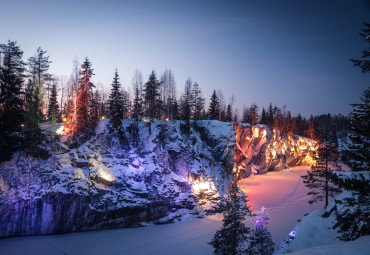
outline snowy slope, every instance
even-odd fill
[[[314,252],[310,254],[335,254],[334,251],[336,251],[342,247],[345,251],[352,251],[348,253],[338,253],[341,254],[369,254],[370,248],[370,243],[366,243],[366,240],[369,240],[369,236],[365,236],[357,242],[351,243],[343,242],[338,239],[339,236],[338,229],[334,227],[336,220],[336,211],[340,212],[347,209],[351,210],[354,208],[349,208],[338,202],[342,201],[349,197],[353,197],[354,193],[351,191],[346,191],[335,197],[325,210],[317,210],[304,217],[292,230],[296,232],[296,237],[288,243],[288,235],[285,240],[281,242],[274,254],[283,254],[294,251],[298,251],[292,254],[307,254],[310,252]],[[358,243],[359,245],[359,250],[355,248]],[[328,217],[322,217],[325,213]]]
[[[312,254],[319,255],[348,255],[352,254],[361,255],[368,255],[370,252],[370,236],[364,236],[354,241],[344,242],[337,242],[327,245],[317,246],[310,248],[305,249],[296,251],[288,254],[295,255],[314,255]]]

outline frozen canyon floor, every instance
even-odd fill
[[[59,254],[63,255],[86,254],[147,255],[151,254],[164,255],[183,255],[212,254],[214,249],[208,244],[215,232],[222,226],[222,214],[208,216],[202,219],[192,218],[187,218],[177,223],[164,225],[149,225],[145,227],[117,229],[57,235],[16,237],[0,239],[0,253],[9,255],[16,254],[40,255]],[[279,244],[289,233],[304,215],[314,210],[323,208],[323,204],[309,205],[307,201],[311,198],[307,195],[308,190],[304,185],[300,177],[310,168],[306,166],[298,166],[286,170],[270,172],[266,174],[253,176],[238,182],[239,186],[246,194],[250,208],[254,214],[263,204],[270,217],[268,227],[272,235],[275,244]],[[246,217],[246,224],[251,225],[250,217]]]

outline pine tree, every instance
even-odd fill
[[[272,107],[272,103],[270,102],[268,110],[267,121],[267,123],[270,128],[274,128],[274,117],[275,113],[274,112],[274,108]]]
[[[204,110],[205,98],[202,97],[202,93],[198,83],[194,82],[193,87],[191,93],[192,102],[191,103],[193,110],[193,117],[191,117],[195,120],[199,120],[201,119],[202,111]]]
[[[249,109],[248,116],[248,121],[246,121],[252,125],[254,125],[258,123],[258,107],[256,103],[252,103]]]
[[[297,132],[298,130],[297,134],[303,136],[304,134],[304,129],[305,123],[304,125],[304,120],[300,114],[299,113],[296,119],[296,120]]]
[[[60,120],[59,106],[57,98],[57,89],[56,84],[53,84],[50,98],[49,102],[48,111],[48,118],[50,121],[54,121],[59,122]]]
[[[262,124],[266,124],[264,125],[268,124],[268,120],[267,116],[268,117],[266,112],[264,108],[265,107],[263,107],[261,115],[261,118],[260,123]]]
[[[230,122],[232,122],[232,111],[231,104],[228,104],[227,109],[225,120],[225,121]]]
[[[108,127],[110,134],[119,138],[121,142],[126,142],[126,138],[124,132],[123,126],[122,125],[122,121],[124,114],[124,101],[123,96],[120,90],[121,89],[121,85],[119,81],[119,76],[117,71],[116,69],[113,80],[111,92],[109,98],[109,118],[110,118]]]
[[[16,42],[8,41],[8,44],[0,44],[0,54],[2,54],[2,63],[0,63],[0,161],[9,159],[17,144],[20,137],[17,133],[22,130],[22,125],[24,118],[22,87],[25,68],[25,64],[22,60],[23,53],[20,49],[20,47],[16,45]]]
[[[344,151],[344,162],[354,171],[362,171],[370,169],[370,87],[365,90],[362,98],[361,99],[362,103],[358,104],[352,104],[353,109],[350,115],[350,132],[348,136],[350,142],[347,144],[348,150]]]
[[[363,73],[370,73],[370,47],[362,52],[363,54],[360,59],[351,59],[355,66],[359,66],[361,69]],[[364,28],[360,34],[360,36],[364,38],[366,42],[370,43],[370,24],[368,23],[364,23],[365,28]]]
[[[42,50],[40,46],[37,51],[35,56],[28,59],[28,69],[29,75],[33,82],[36,86],[33,97],[34,99],[34,107],[38,108],[34,110],[34,115],[35,121],[34,121],[37,125],[37,127],[33,127],[35,130],[39,129],[40,122],[44,119],[43,113],[44,111],[44,106],[46,107],[43,96],[46,83],[52,81],[52,76],[48,72],[51,61],[49,60],[49,56],[46,56],[47,51]],[[49,99],[49,89],[48,91],[48,101]]]
[[[32,130],[35,132],[39,132],[40,128],[39,123],[40,123],[42,118],[42,114],[40,106],[40,102],[39,97],[40,93],[38,93],[39,86],[33,80],[29,79],[25,90],[25,128],[28,130]]]
[[[155,75],[154,71],[153,70],[149,77],[149,80],[145,83],[143,91],[144,93],[144,102],[146,114],[151,120],[155,118],[159,118],[159,110],[160,106],[159,91],[158,91],[160,84]]]
[[[193,99],[192,94],[192,82],[190,78],[186,81],[186,82],[183,95],[181,98],[181,102],[180,106],[181,112],[181,118],[186,121],[189,122],[192,115],[192,108],[193,110],[192,103]]]
[[[127,91],[123,90],[122,89],[123,103],[123,118],[125,119],[130,117],[131,115],[131,111],[132,107],[130,98],[130,94]]]
[[[176,99],[175,97],[173,104],[172,112],[173,120],[179,120],[180,118],[179,111],[179,107]]]
[[[141,121],[142,111],[142,100],[140,96],[140,94],[139,87],[137,86],[134,87],[135,92],[134,92],[135,94],[133,107],[132,118],[134,118],[136,122]]]
[[[269,213],[265,212],[265,209],[262,205],[261,211],[258,211],[257,218],[256,220],[252,219],[253,222],[255,227],[250,237],[250,244],[246,252],[247,255],[270,255],[273,253],[274,249],[274,243],[272,240],[271,234],[268,230],[266,226],[268,223],[269,217],[268,219],[268,214]]]
[[[243,222],[244,217],[247,213],[243,206],[245,203],[244,197],[240,196],[240,192],[235,182],[232,185],[228,195],[228,198],[226,202],[226,209],[224,213],[223,225],[221,229],[216,232],[212,240],[209,244],[213,246],[215,255],[239,255],[244,254],[250,232],[250,228],[246,227]]]
[[[218,120],[219,118],[219,111],[220,109],[219,100],[216,94],[216,91],[214,90],[211,96],[208,112],[208,118],[212,120]]]
[[[350,125],[351,132],[348,137],[350,141],[348,145],[349,150],[345,151],[345,155],[344,160],[346,164],[350,166],[352,170],[357,171],[366,170],[370,170],[370,86],[364,92],[363,96],[361,99],[362,103],[358,104],[352,104],[353,109],[350,115],[351,120]],[[363,54],[360,59],[351,59],[355,66],[359,66],[363,73],[370,73],[370,47],[362,52]],[[360,34],[365,40],[366,42],[370,43],[370,24],[364,23],[365,27]]]
[[[76,100],[76,122],[72,132],[76,135],[86,135],[92,134],[96,124],[96,120],[92,119],[93,117],[91,106],[92,96],[92,89],[94,86],[90,80],[92,75],[94,75],[91,66],[91,62],[86,58],[83,64],[81,65],[82,69],[80,73],[81,77],[78,80],[79,86],[77,91]]]
[[[337,149],[331,140],[327,137],[321,145],[317,151],[316,160],[316,164],[312,166],[312,170],[307,172],[307,175],[302,176],[305,186],[311,190],[308,194],[313,196],[312,200],[309,201],[310,204],[315,203],[319,201],[325,201],[325,209],[328,205],[329,201],[329,197],[332,198],[341,191],[333,182],[330,177],[330,170],[340,170],[337,163],[339,159],[339,154]]]

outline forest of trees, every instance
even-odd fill
[[[234,105],[235,101],[233,96],[227,103],[221,90],[214,90],[207,101],[200,85],[189,77],[186,81],[183,92],[178,98],[177,87],[174,75],[170,69],[165,70],[160,76],[154,70],[149,75],[146,83],[140,70],[135,72],[132,79],[132,89],[124,89],[118,81],[119,71],[115,72],[112,85],[114,89],[110,94],[102,84],[94,84],[92,80],[93,72],[92,63],[86,58],[81,65],[75,60],[73,70],[69,77],[57,77],[49,73],[49,68],[52,62],[44,49],[38,48],[33,56],[24,61],[22,51],[16,42],[10,41],[0,45],[0,132],[1,136],[0,149],[2,160],[9,158],[12,152],[22,146],[22,142],[25,138],[25,133],[34,134],[40,139],[40,123],[47,121],[68,123],[72,133],[77,136],[88,137],[94,128],[99,118],[113,118],[111,126],[124,141],[124,132],[117,129],[117,123],[126,118],[133,118],[138,122],[143,120],[150,121],[154,119],[165,120],[184,120],[188,126],[191,120],[197,121],[206,119],[230,122],[245,122],[253,125],[258,123],[267,125],[271,128],[277,129],[286,134],[296,134],[320,140],[325,130],[331,130],[335,136],[345,137],[349,130],[349,117],[341,115],[329,115],[311,116],[307,118],[300,115],[293,116],[286,106],[278,107],[271,103],[261,109],[254,101],[249,107],[245,106],[240,117]]]

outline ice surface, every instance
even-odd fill
[[[218,214],[200,219],[191,217],[177,223],[165,225],[151,225],[141,228],[120,229],[68,234],[51,236],[39,236],[8,238],[0,240],[0,252],[6,254],[33,254],[37,255],[50,254],[106,254],[143,255],[154,254],[183,255],[196,254],[209,255],[213,253],[212,247],[207,244],[212,238],[214,234],[222,225],[222,215]],[[289,170],[270,172],[264,175],[257,175],[239,182],[241,187],[249,197],[249,203],[254,212],[263,205],[265,206],[270,218],[268,227],[272,234],[274,240],[277,244],[287,235],[296,224],[298,218],[302,218],[304,213],[309,212],[323,205],[309,206],[307,202],[307,192],[300,180],[300,175],[305,174],[309,167],[294,167]],[[250,217],[246,217],[246,224],[251,225]]]

